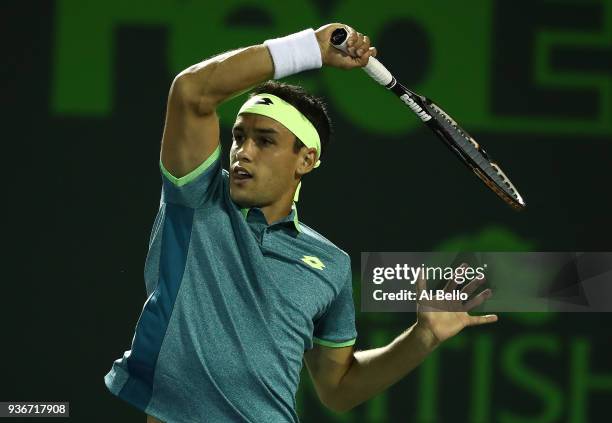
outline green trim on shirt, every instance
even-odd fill
[[[354,345],[356,341],[356,338],[348,341],[342,342],[336,342],[328,341],[314,337],[313,338],[313,343],[319,344],[323,346],[334,348],[344,347]]]
[[[298,217],[298,213],[296,205],[295,206],[295,202],[292,207],[296,210],[295,211],[294,218],[293,217],[294,224],[298,232],[302,232],[301,228],[299,224]]]
[[[196,178],[205,171],[220,157],[221,149],[221,145],[219,144],[213,153],[202,163],[198,167],[187,174],[183,176],[178,178],[172,175],[163,165],[161,158],[159,162],[161,170],[166,177],[176,186],[180,187],[190,182]]]
[[[297,208],[295,204],[295,202],[292,206],[292,210],[296,210],[295,211],[293,218],[293,223],[295,227],[298,232],[302,232],[302,230],[299,224]],[[240,210],[244,218],[246,219],[249,211],[252,208],[241,208]]]

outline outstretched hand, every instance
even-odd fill
[[[376,56],[377,52],[376,47],[371,47],[369,37],[358,32],[346,25],[338,23],[333,23],[321,27],[315,31],[316,36],[321,50],[322,61],[324,65],[345,69],[350,69],[365,66],[368,62],[370,56]],[[346,28],[349,33],[347,45],[350,56],[333,46],[330,41],[331,35],[336,28]]]
[[[434,298],[421,300],[421,294],[427,287],[427,280],[423,276],[417,280],[417,320],[416,329],[426,336],[431,344],[435,346],[458,333],[465,327],[479,325],[496,322],[498,319],[497,315],[472,316],[467,313],[481,304],[492,296],[492,291],[488,288],[476,295],[471,295],[486,282],[486,277],[471,279],[459,292],[468,294],[468,300],[464,302],[459,299],[450,299],[438,300]],[[444,289],[445,293],[451,294],[458,285],[457,280],[449,280]],[[461,267],[468,266],[464,262]]]

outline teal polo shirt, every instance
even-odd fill
[[[241,209],[229,197],[229,173],[220,167],[220,146],[203,164],[185,177],[175,178],[161,164],[162,186],[160,206],[152,228],[144,274],[148,297],[138,320],[130,349],[114,362],[105,377],[105,383],[110,392],[145,412],[166,422],[216,422],[297,422],[295,395],[298,388],[304,353],[318,343],[328,347],[340,347],[354,345],[356,334],[350,259],[347,254],[315,231],[299,221],[295,206],[288,216],[269,225],[259,208]]]

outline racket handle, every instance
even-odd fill
[[[368,62],[363,68],[366,73],[377,82],[385,87],[390,88],[395,84],[395,79],[384,65],[374,57],[369,57]],[[330,41],[333,46],[346,54],[351,55],[348,50],[347,44],[349,32],[344,28],[337,28],[332,33]]]

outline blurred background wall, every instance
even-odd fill
[[[102,379],[114,360],[128,349],[146,295],[142,273],[150,229],[159,204],[161,184],[158,163],[167,94],[172,79],[180,70],[211,55],[329,22],[344,22],[371,36],[379,57],[408,87],[433,99],[452,115],[498,160],[526,199],[529,209],[517,214],[494,196],[391,94],[383,90],[359,70],[322,69],[287,78],[326,99],[335,125],[335,139],[323,155],[323,165],[306,178],[299,205],[300,218],[352,255],[355,277],[355,301],[359,308],[359,252],[368,251],[611,251],[612,203],[612,0],[532,0],[412,1],[380,0],[370,5],[359,1],[76,1],[2,2],[2,155],[4,170],[3,278],[0,310],[3,329],[0,401],[70,401],[72,421],[109,422],[144,421],[144,415],[107,392]],[[346,414],[336,415],[319,404],[305,370],[297,398],[303,422],[610,422],[609,404],[612,397],[612,314],[503,314],[495,326],[469,329],[440,348],[421,367],[386,392]],[[358,313],[358,349],[382,346],[414,322],[414,314]],[[224,104],[220,112],[225,157],[231,140],[230,129],[243,96]]]

